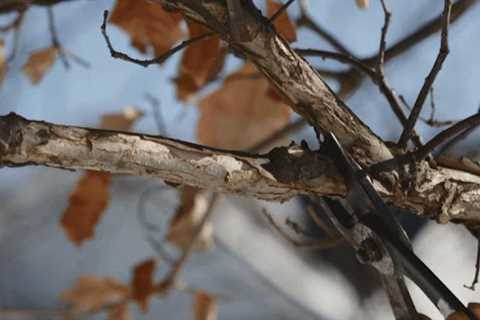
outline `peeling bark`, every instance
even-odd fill
[[[210,148],[186,142],[156,136],[56,125],[44,122],[28,120],[12,113],[0,118],[0,164],[7,166],[40,165],[73,170],[82,169],[104,171],[117,174],[158,177],[169,182],[177,184],[185,184],[218,192],[238,194],[273,201],[283,201],[300,194],[322,194],[341,195],[346,191],[342,181],[335,173],[334,166],[327,157],[316,156],[313,152],[292,147],[284,152],[275,151],[275,161],[271,161],[272,155],[253,155],[241,152],[233,152]],[[297,173],[283,174],[282,169],[289,170],[294,167]],[[281,168],[282,163],[291,167]],[[313,168],[312,161],[316,164]]]
[[[82,169],[104,171],[118,174],[157,177],[176,184],[185,184],[217,192],[243,195],[271,201],[284,201],[301,194],[315,196],[328,195],[343,196],[346,190],[343,180],[328,156],[296,145],[274,149],[267,154],[259,155],[233,151],[222,150],[158,136],[58,125],[45,122],[28,120],[13,113],[0,117],[0,165],[10,166],[41,165],[72,170]],[[415,186],[409,193],[392,193],[376,180],[374,185],[386,201],[398,207],[410,209],[443,222],[454,219],[476,224],[480,222],[480,176],[456,170],[443,168],[431,169],[425,161],[417,167]]]

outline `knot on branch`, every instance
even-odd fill
[[[12,112],[4,116],[0,116],[0,159],[6,155],[15,153],[17,148],[21,145],[23,138],[21,127],[21,122],[25,121],[25,119]]]
[[[266,156],[269,158],[270,162],[261,166],[274,176],[277,181],[284,183],[305,182],[330,172],[335,173],[335,168],[329,166],[330,162],[328,157],[319,153],[319,152],[310,150],[306,144],[302,142],[302,145],[297,145],[293,144],[287,147],[280,147],[272,149]]]

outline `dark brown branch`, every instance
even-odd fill
[[[435,103],[433,100],[433,86],[430,94],[431,98],[431,113],[429,117],[430,118],[427,118],[420,116],[417,118],[429,126],[436,128],[448,126],[458,122],[458,120],[441,120],[435,119],[435,110],[436,108]],[[404,96],[400,95],[399,98],[400,100],[407,110],[411,111],[411,107],[410,106],[407,102]]]
[[[349,64],[368,75],[372,78],[375,78],[375,72],[372,68],[353,56],[347,54],[334,52],[326,50],[312,49],[308,48],[306,49],[296,48],[295,51],[299,54],[303,56],[316,56],[329,59],[332,59],[342,63]]]
[[[442,28],[443,22],[442,14],[440,15],[420,27],[415,31],[394,44],[385,51],[385,60],[388,61],[402,54],[432,35]],[[457,0],[452,7],[450,24],[458,20],[465,12],[475,4],[478,3],[478,0]],[[363,60],[368,65],[375,63],[377,59],[376,55],[375,55]]]
[[[55,23],[53,9],[50,5],[48,8],[47,6],[48,24],[49,29],[52,45],[53,47],[57,49],[59,57],[63,64],[66,69],[69,69],[70,66],[64,50],[58,39],[58,36]]]
[[[441,43],[439,52],[433,66],[424,83],[419,93],[404,129],[398,143],[400,147],[405,148],[410,138],[411,138],[413,129],[416,123],[429,92],[438,74],[441,69],[446,58],[449,52],[448,41],[448,25],[449,27],[452,4],[451,0],[445,0],[445,2],[443,13],[443,21],[441,37]]]
[[[184,41],[163,54],[152,59],[141,59],[133,58],[126,54],[122,52],[118,51],[114,49],[111,42],[106,30],[107,19],[109,14],[108,10],[105,10],[103,16],[103,21],[101,27],[101,32],[107,45],[111,55],[114,59],[119,59],[146,67],[153,64],[161,64],[173,55],[191,44],[213,36],[217,33],[213,32],[208,32],[195,37],[193,37]]]
[[[398,157],[375,164],[369,167],[368,172],[375,173],[393,170],[405,164],[422,160],[431,152],[446,141],[463,131],[480,125],[480,113],[477,113],[459,122],[436,135],[427,143],[423,146],[412,152],[407,153]]]

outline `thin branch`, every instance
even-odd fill
[[[136,64],[146,67],[153,64],[161,64],[177,52],[194,43],[213,36],[217,33],[213,32],[209,32],[193,37],[189,39],[185,40],[179,44],[163,54],[152,59],[141,59],[133,58],[126,54],[122,52],[118,51],[114,49],[111,42],[106,30],[107,20],[109,12],[108,10],[105,10],[103,16],[103,21],[101,27],[101,32],[103,36],[111,55],[113,58],[122,60]]]
[[[449,52],[448,39],[448,28],[450,20],[452,4],[451,0],[444,0],[443,21],[441,37],[441,43],[439,52],[430,72],[426,78],[424,84],[419,93],[404,129],[398,143],[400,147],[405,148],[412,135],[412,132],[430,90]]]
[[[410,152],[395,158],[384,161],[371,166],[366,170],[372,173],[376,173],[394,170],[405,164],[422,160],[426,157],[436,148],[445,142],[463,131],[476,127],[480,125],[480,113],[477,113],[465,119],[446,129],[435,136],[427,143],[413,152]]]
[[[385,61],[388,61],[402,54],[432,35],[442,28],[444,19],[442,15],[440,15],[420,26],[417,30],[409,34],[394,44],[385,51]],[[456,21],[475,4],[480,2],[476,0],[457,0],[452,7],[450,24]],[[364,63],[370,65],[375,63],[378,58],[374,55],[368,58],[363,59]]]
[[[55,23],[53,10],[52,6],[48,6],[47,8],[49,32],[51,37],[52,46],[57,49],[59,57],[63,64],[66,69],[69,69],[70,66],[67,58],[63,48],[58,39],[58,36]]]
[[[430,118],[427,118],[420,116],[417,118],[426,124],[431,127],[437,128],[442,127],[449,126],[459,121],[457,120],[439,120],[435,119],[435,107],[436,109],[435,103],[433,100],[433,86],[430,94],[431,98],[431,113],[429,117]],[[406,100],[404,96],[400,95],[399,98],[400,100],[407,110],[411,111],[411,107]]]
[[[353,56],[352,55],[324,50],[306,48],[304,49],[300,48],[296,48],[294,51],[303,56],[316,56],[335,60],[339,62],[349,64],[373,78],[375,77],[375,72],[372,68]]]
[[[438,157],[447,152],[457,144],[465,139],[478,128],[478,124],[477,126],[473,126],[465,130],[451,139],[442,146],[435,155],[435,157]],[[480,113],[480,108],[478,112]]]
[[[381,0],[381,3],[384,14],[384,24],[382,28],[381,36],[378,55],[377,56],[378,58],[376,66],[377,74],[378,74],[383,77],[384,77],[384,63],[385,57],[386,41],[386,37],[390,23],[391,17],[391,13],[386,6],[384,0]]]

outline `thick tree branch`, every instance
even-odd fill
[[[28,120],[12,113],[0,118],[0,164],[8,166],[39,165],[68,169],[98,170],[119,174],[158,177],[175,184],[186,184],[214,191],[246,195],[266,200],[283,201],[301,193],[322,194],[342,194],[346,190],[328,158],[309,151],[303,151],[299,148],[277,149],[273,154],[258,155],[220,150],[157,136],[55,125],[50,123]],[[288,165],[288,172],[282,172],[280,165]],[[306,166],[313,161],[317,168]]]
[[[40,165],[66,169],[78,169],[97,170],[120,174],[157,177],[174,183],[191,185],[217,192],[249,196],[272,201],[284,201],[296,195],[305,194],[316,196],[327,195],[344,195],[346,190],[342,178],[328,157],[298,146],[274,149],[267,154],[259,155],[221,150],[157,136],[57,125],[39,121],[31,121],[14,114],[0,117],[0,165],[9,166]],[[417,166],[415,189],[407,194],[390,192],[375,180],[375,187],[387,201],[398,207],[412,209],[419,213],[445,222],[451,219],[462,221],[468,220],[471,225],[480,224],[480,176],[446,168],[431,169],[425,161]]]
[[[271,81],[290,102],[291,107],[302,116],[315,128],[317,132],[330,131],[334,132],[347,149],[352,151],[357,160],[362,163],[366,161],[370,163],[385,160],[391,157],[390,151],[378,137],[336,97],[332,90],[327,86],[315,69],[290,47],[286,41],[276,33],[270,22],[257,11],[249,6],[244,7],[245,19],[244,23],[255,36],[251,41],[239,43],[232,41],[229,31],[226,6],[224,1],[203,1],[181,0],[176,1],[166,0],[153,0],[162,4],[167,8],[180,10],[184,15],[207,26],[222,36],[236,53],[253,62],[264,75],[268,77]],[[360,153],[364,156],[355,156]]]

